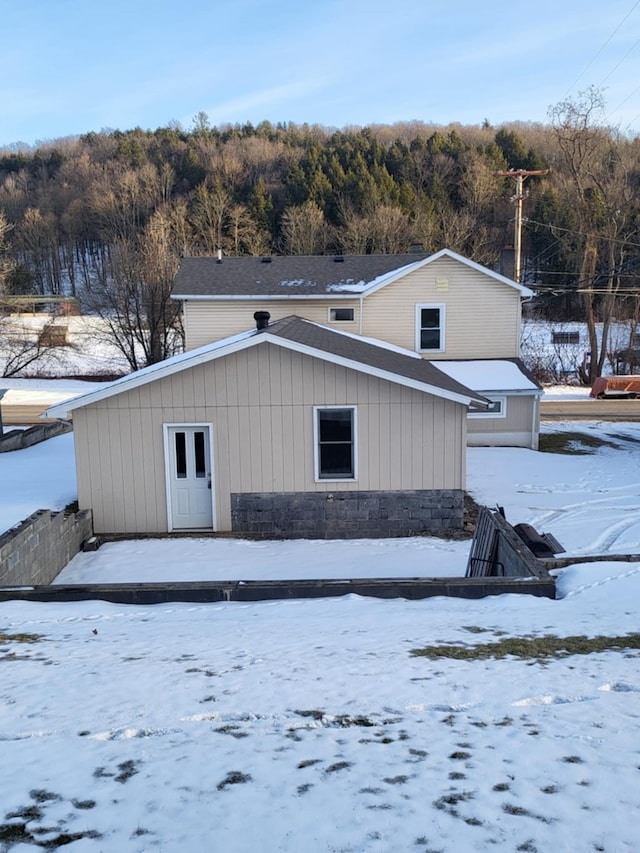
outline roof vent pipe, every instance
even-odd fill
[[[256,323],[256,329],[259,331],[266,329],[268,326],[270,318],[270,313],[266,311],[256,311],[253,316]]]
[[[222,263],[222,249],[220,248],[218,248],[217,253],[217,261],[218,263]]]

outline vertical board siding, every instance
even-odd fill
[[[216,530],[231,530],[230,494],[238,492],[452,489],[464,489],[465,406],[266,343],[156,381],[77,411],[74,418],[77,446],[80,506],[93,508],[96,533],[163,532],[167,526],[163,423],[211,423],[214,451],[212,463],[217,513]],[[316,482],[314,476],[313,408],[324,405],[357,405],[358,482]]]

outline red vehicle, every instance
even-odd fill
[[[595,380],[591,389],[590,396],[598,399],[619,397],[620,398],[633,398],[640,397],[640,375],[628,375],[624,376],[603,376],[599,377]]]

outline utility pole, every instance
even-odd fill
[[[516,193],[512,200],[516,205],[514,232],[514,245],[515,265],[514,278],[516,283],[520,283],[521,267],[522,235],[522,220],[523,200],[524,196],[523,189],[524,180],[528,177],[533,176],[540,176],[547,175],[550,170],[532,170],[519,169],[515,170],[506,170],[494,172],[494,176],[515,178],[516,182]]]

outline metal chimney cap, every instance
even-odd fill
[[[253,316],[256,323],[257,330],[262,330],[267,328],[269,323],[270,317],[270,313],[266,311],[256,311]]]

